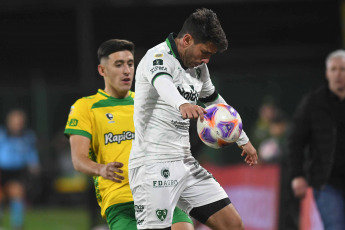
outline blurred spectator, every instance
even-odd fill
[[[24,182],[29,172],[29,175],[38,175],[40,171],[39,159],[36,147],[36,138],[35,133],[31,130],[26,128],[27,120],[26,113],[20,109],[13,109],[7,114],[6,121],[6,127],[0,127],[0,158],[1,194],[1,202],[3,207],[5,200],[8,201],[10,208],[10,222],[13,229],[23,229],[25,194],[26,191]]]
[[[312,187],[314,196],[325,230],[336,230],[345,229],[345,144],[345,50],[338,50],[329,54],[326,60],[326,76],[328,84],[312,91],[304,97],[297,109],[294,117],[291,135],[289,137],[289,167],[291,168],[293,179],[291,185],[295,196],[301,198],[305,197],[308,186]]]
[[[270,136],[269,131],[269,126],[272,119],[275,115],[277,109],[273,102],[273,100],[270,96],[266,96],[262,105],[260,106],[259,111],[259,117],[255,123],[251,131],[251,135],[250,135],[253,145],[257,147],[261,144],[262,141],[267,139]]]
[[[288,119],[284,112],[279,111],[275,107],[275,115],[269,120],[267,130],[266,139],[262,140],[259,146],[259,150],[258,155],[259,153],[260,162],[273,163],[280,163],[286,156],[286,136],[288,128]]]

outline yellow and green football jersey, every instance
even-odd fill
[[[103,164],[107,164],[111,162],[122,162],[124,166],[122,168],[124,172],[123,175],[125,179],[120,183],[116,183],[110,180],[105,179],[100,176],[95,176],[94,179],[97,199],[100,206],[102,216],[105,217],[105,212],[108,207],[115,204],[133,201],[128,179],[128,159],[135,133],[134,129],[133,116],[134,92],[130,91],[130,95],[123,99],[118,99],[110,96],[102,90],[98,90],[97,94],[79,99],[72,105],[64,133],[68,136],[73,134],[85,136],[91,140],[89,151],[89,158],[98,163]]]

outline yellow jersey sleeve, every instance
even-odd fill
[[[91,141],[92,137],[92,127],[90,109],[89,107],[92,106],[85,100],[88,100],[84,98],[80,98],[82,99],[77,100],[71,107],[64,133],[66,134],[64,135],[70,136],[71,134],[84,136],[90,139]]]

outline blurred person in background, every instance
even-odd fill
[[[178,34],[170,33],[165,41],[150,49],[141,60],[136,71],[136,94],[134,106],[134,118],[136,137],[133,143],[129,161],[129,179],[135,205],[148,207],[141,212],[136,212],[136,218],[143,221],[138,223],[138,229],[171,229],[172,221],[172,212],[176,205],[182,209],[200,222],[214,229],[244,229],[242,219],[225,191],[209,172],[203,168],[193,156],[190,149],[189,119],[198,119],[203,120],[206,110],[196,104],[198,100],[206,105],[221,103],[226,104],[225,100],[219,95],[212,82],[207,65],[212,55],[227,50],[228,43],[224,32],[216,15],[212,10],[203,8],[195,11],[187,18]],[[246,163],[252,166],[257,164],[257,153],[243,130],[236,143],[243,150],[242,154]]]
[[[23,229],[24,220],[25,198],[26,191],[25,186],[25,179],[27,179],[28,173],[32,175],[38,175],[40,171],[38,152],[36,148],[36,136],[33,130],[31,130],[26,127],[27,123],[27,115],[22,109],[13,109],[7,114],[6,121],[6,126],[0,128],[0,169],[1,191],[1,205],[3,206],[5,202],[9,202],[10,212],[10,224],[13,229]],[[1,209],[0,212],[4,212]]]
[[[345,119],[345,50],[336,50],[328,55],[326,59],[326,73],[327,85],[322,86],[314,90],[305,96],[297,108],[294,116],[292,130],[288,143],[289,151],[289,167],[291,168],[293,179],[291,185],[295,196],[301,198],[305,197],[308,186],[312,187],[315,200],[322,219],[325,230],[345,230]]]
[[[280,163],[286,159],[286,137],[289,125],[287,116],[283,111],[276,109],[275,114],[270,118],[267,129],[268,131],[266,138],[262,140],[259,146],[258,150],[258,154],[260,162],[267,163]]]
[[[261,143],[269,137],[270,137],[269,128],[270,130],[270,124],[272,119],[275,115],[277,110],[276,106],[273,101],[273,98],[270,96],[265,96],[264,101],[261,105],[259,109],[259,116],[254,125],[251,131],[251,141],[254,146],[260,146]]]
[[[94,176],[94,183],[98,202],[101,208],[101,215],[107,220],[110,230],[135,230],[137,223],[140,225],[141,220],[135,220],[135,212],[142,212],[148,207],[139,205],[134,206],[133,199],[128,180],[128,160],[134,134],[133,114],[134,106],[134,92],[130,91],[134,75],[134,44],[128,40],[111,39],[101,44],[98,50],[98,57],[99,61],[98,72],[104,79],[105,86],[104,90],[99,89],[95,95],[84,97],[78,100],[72,105],[67,124],[64,132],[69,138],[71,147],[72,161],[75,169],[86,174]],[[174,214],[174,221],[173,229],[178,230],[190,230],[194,229],[192,222],[188,215],[176,207]]]

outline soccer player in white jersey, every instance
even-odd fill
[[[135,204],[144,208],[136,214],[138,229],[171,229],[172,213],[176,205],[196,219],[215,230],[244,229],[241,218],[222,187],[218,183],[209,172],[199,165],[190,152],[189,133],[189,119],[199,118],[203,121],[205,109],[195,104],[199,100],[206,105],[226,102],[218,93],[212,83],[207,66],[211,56],[217,52],[221,52],[227,49],[227,40],[225,34],[215,13],[208,9],[198,9],[188,17],[178,35],[171,33],[165,41],[149,50],[140,62],[137,69],[135,86],[136,94],[134,101],[134,122],[136,135],[132,148],[129,163],[129,181]],[[236,145],[243,149],[242,156],[245,156],[245,161],[251,166],[257,164],[257,155],[256,151],[243,131]]]

